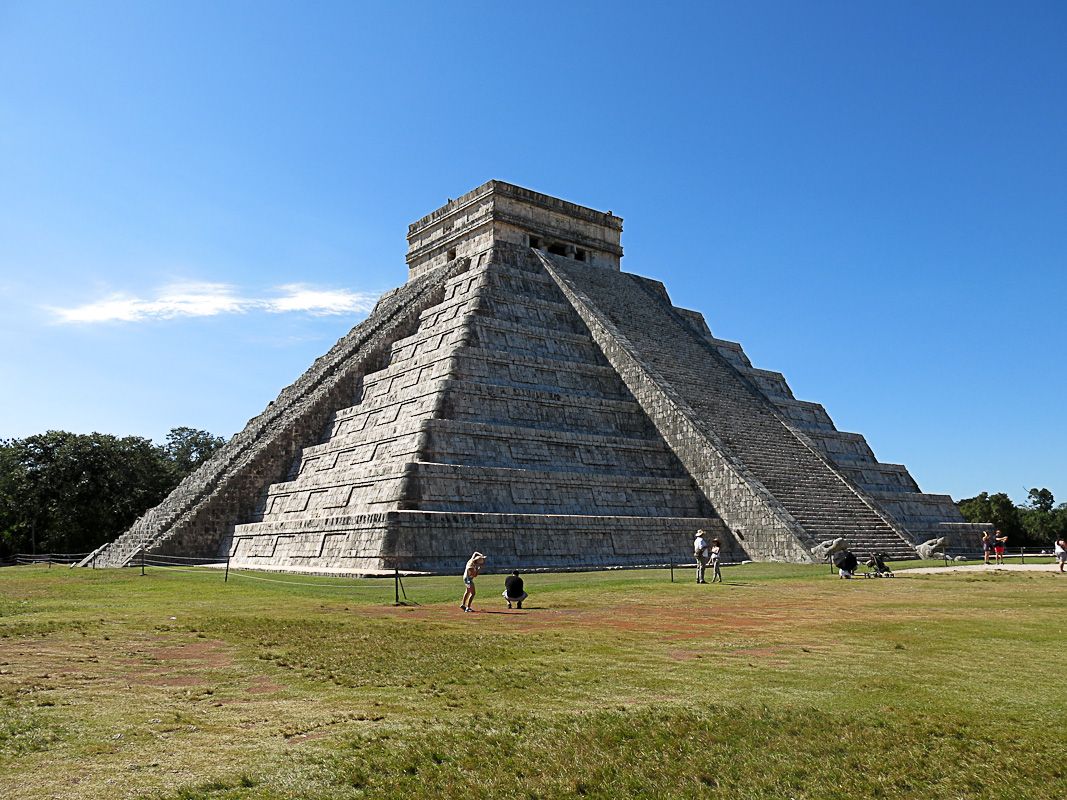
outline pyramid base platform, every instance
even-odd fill
[[[634,566],[690,559],[694,534],[698,528],[722,540],[728,559],[740,560],[746,557],[719,518],[687,517],[648,517],[467,513],[417,511],[393,511],[388,513],[329,517],[292,522],[258,523],[237,526],[228,548],[231,567],[327,574],[372,574],[387,570],[440,573],[461,571],[471,553],[477,550],[488,555],[487,571],[500,572],[509,570],[596,568]]]

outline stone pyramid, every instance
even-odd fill
[[[739,345],[714,338],[700,314],[674,306],[661,283],[620,271],[622,219],[493,180],[409,226],[409,282],[381,297],[374,311],[172,494],[97,556],[98,565],[129,563],[143,548],[157,554],[230,557],[234,566],[302,572],[355,574],[387,569],[455,571],[475,549],[490,554],[496,568],[567,568],[658,563],[688,558],[694,530],[702,528],[722,540],[730,559],[811,561],[816,544],[844,536],[860,554],[879,549],[897,558],[914,556],[914,545],[936,535],[970,550],[975,536],[948,496],[922,494],[903,466],[878,463],[861,435],[838,432],[821,405],[795,400],[781,375],[753,368]]]

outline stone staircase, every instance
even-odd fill
[[[838,431],[828,413],[819,403],[796,400],[782,374],[753,367],[739,343],[714,338],[701,313],[683,309],[675,309],[703,340],[707,342],[774,405],[789,424],[815,445],[850,480],[857,485],[885,512],[906,529],[912,543],[916,544],[938,537],[947,537],[950,552],[971,552],[978,548],[981,530],[965,522],[958,508],[949,496],[922,492],[904,465],[879,462],[862,434]]]
[[[598,311],[628,343],[648,375],[666,385],[695,412],[733,462],[740,463],[816,542],[845,536],[859,555],[878,550],[897,558],[914,557],[914,551],[903,531],[862,496],[862,492],[784,422],[770,402],[697,335],[674,310],[664,292],[653,283],[625,273],[597,269],[559,257],[542,255],[543,259]],[[668,433],[667,440],[677,451],[685,449],[685,442],[674,443]]]

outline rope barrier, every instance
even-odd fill
[[[182,557],[157,554],[152,554],[147,557],[151,560],[156,560],[181,563],[223,563],[220,558]]]
[[[199,569],[194,566],[190,567],[178,567],[152,564],[147,562],[145,566],[150,566],[156,569],[168,571],[193,572],[204,573],[206,568],[204,569]],[[217,572],[217,570],[213,570],[213,572]]]
[[[159,562],[151,557],[144,560],[145,566],[151,566],[159,568],[178,567],[182,567],[195,568],[199,567],[208,568],[216,568],[221,569],[225,564],[225,562],[213,560],[200,564],[188,564]],[[140,561],[134,566],[140,566]]]
[[[386,585],[361,584],[340,584],[290,581],[278,580],[243,574],[237,570],[231,569],[230,574],[252,580],[293,585],[333,588],[389,589]],[[192,572],[203,574],[207,568],[181,567],[154,564],[150,561],[146,561],[146,566],[165,571]],[[221,562],[213,562],[219,565],[211,568],[214,572],[222,568]]]
[[[388,589],[388,586],[377,586],[365,584],[330,584],[305,582],[285,581],[281,580],[264,578],[256,576],[243,574],[235,569],[231,568],[230,574],[239,576],[248,579],[276,583],[295,585],[310,586],[333,588],[361,588]]]

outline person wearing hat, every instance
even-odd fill
[[[474,609],[470,607],[476,593],[474,582],[474,578],[479,574],[486,560],[486,556],[479,552],[475,551],[467,563],[464,570],[464,582],[466,587],[461,606],[464,612],[470,612]]]
[[[704,571],[708,561],[709,551],[708,545],[704,537],[706,531],[698,530],[694,542],[694,556],[696,560],[696,583],[701,584],[707,583],[704,579]]]

